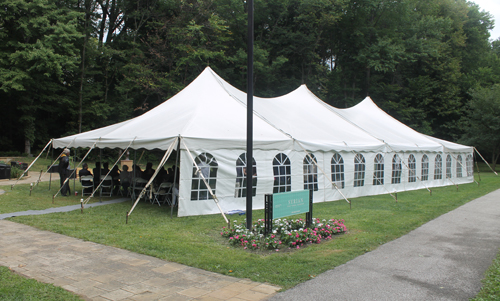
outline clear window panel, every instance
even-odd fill
[[[365,160],[364,156],[360,154],[356,154],[355,158],[354,159],[354,187],[360,187],[364,186],[365,170]]]
[[[196,165],[193,163],[192,187],[191,192],[191,199],[192,201],[213,199],[213,198],[209,191],[209,189],[204,182],[208,183],[214,195],[216,194],[216,180],[218,168],[218,164],[215,158],[209,153],[203,153],[195,158]],[[199,170],[196,167],[198,164]]]
[[[416,177],[417,179],[416,172],[416,159],[414,155],[412,154],[410,154],[408,158],[408,167],[409,171],[408,178],[408,182],[416,182]]]
[[[316,158],[313,153],[312,154],[306,155],[303,161],[303,171],[304,185],[304,189],[309,190],[317,191],[318,189],[318,183],[317,162]]]
[[[337,188],[341,189],[345,188],[344,175],[344,163],[343,159],[341,155],[337,153],[335,153],[332,158],[331,163],[331,173],[332,181],[337,187]]]
[[[236,173],[235,196],[237,198],[242,197],[246,197],[247,177],[247,170],[246,153],[242,153],[238,158],[236,162]],[[257,171],[256,162],[254,158],[252,158],[252,196],[256,196],[257,178]]]
[[[429,180],[429,158],[427,155],[423,155],[422,157],[421,168],[421,180],[423,181],[425,181]]]
[[[282,153],[278,153],[273,160],[274,185],[273,189],[273,193],[284,192],[291,191],[291,163],[289,157]]]
[[[456,169],[456,174],[457,178],[459,178],[463,177],[462,168],[463,165],[462,156],[460,155],[457,156]]]
[[[437,154],[435,160],[434,174],[434,178],[435,180],[439,179],[442,179],[443,173],[442,162],[442,158],[440,154]]]
[[[391,183],[393,184],[397,184],[401,183],[402,164],[400,158],[397,154],[393,156],[392,163],[392,172]]]
[[[382,155],[381,154],[377,154],[374,160],[374,170],[373,181],[373,185],[384,185],[384,159]]]
[[[467,176],[472,176],[473,174],[473,156],[469,154],[469,155],[466,156],[466,162]]]

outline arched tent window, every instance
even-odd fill
[[[447,155],[446,160],[446,178],[452,178],[452,159],[451,155]]]
[[[435,159],[434,174],[434,178],[435,180],[440,179],[442,179],[442,170],[443,172],[442,165],[442,158],[440,154],[437,154]]]
[[[196,164],[193,164],[192,186],[191,191],[191,200],[206,200],[212,198],[208,188],[203,180],[204,177],[215,195],[216,191],[216,181],[218,166],[216,159],[209,153],[202,153],[194,159],[201,171],[197,172]]]
[[[429,158],[428,156],[424,154],[422,157],[421,168],[421,180],[423,181],[427,181],[429,178]]]
[[[238,158],[236,162],[236,174],[235,197],[246,197],[246,185],[247,187],[246,181],[247,173],[248,169],[247,168],[246,153],[242,153]],[[256,162],[254,158],[252,158],[252,167],[253,165],[252,172],[252,196],[256,196],[257,177],[257,173]]]
[[[401,183],[401,180],[402,166],[400,157],[397,154],[393,156],[392,163],[392,172],[391,183],[393,184],[397,184]]]
[[[466,156],[466,162],[467,176],[472,176],[473,174],[473,158],[470,154]]]
[[[459,178],[463,177],[462,170],[463,163],[461,154],[457,156],[456,169],[456,177]]]
[[[279,153],[273,160],[274,184],[273,193],[275,193],[291,191],[291,163],[289,157],[282,153]]]
[[[313,162],[317,162],[316,158],[313,154],[306,155],[303,161],[304,183],[304,189],[306,190],[310,190],[317,191],[318,189],[317,165]]]
[[[344,176],[344,163],[343,159],[341,155],[337,153],[335,153],[332,158],[331,161],[331,172],[332,182],[336,184],[339,189],[343,189],[345,187]]]
[[[354,159],[354,187],[359,187],[364,186],[365,170],[365,160],[364,156],[360,154],[356,154],[355,158]]]
[[[408,182],[416,182],[416,159],[414,155],[412,154],[410,154],[408,158],[408,165],[409,171],[408,178]]]
[[[383,185],[384,183],[384,159],[382,155],[378,153],[374,159],[374,170],[373,181],[373,185]]]

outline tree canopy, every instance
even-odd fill
[[[237,88],[246,91],[246,59],[247,9],[245,0],[0,0],[0,97],[4,108],[0,126],[5,130],[0,132],[0,151],[13,150],[28,152],[42,147],[49,139],[101,127],[137,116],[155,107],[182,89],[208,65]],[[418,131],[441,138],[456,141],[464,134],[471,115],[469,103],[479,91],[500,83],[500,40],[489,41],[489,31],[494,25],[491,15],[467,0],[416,0],[396,1],[374,0],[255,0],[254,92],[258,96],[271,97],[288,93],[303,83],[320,98],[337,107],[352,106],[370,95],[381,108]]]

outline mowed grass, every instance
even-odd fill
[[[156,257],[223,274],[274,284],[286,289],[344,263],[389,241],[396,239],[423,224],[478,197],[500,188],[500,177],[490,173],[481,173],[481,181],[479,186],[475,183],[460,185],[458,191],[455,186],[432,188],[432,196],[426,189],[398,193],[398,203],[389,194],[352,199],[352,210],[345,201],[340,201],[314,204],[314,217],[322,219],[344,219],[349,232],[331,240],[292,251],[278,252],[268,251],[252,252],[238,248],[230,247],[220,235],[220,230],[225,224],[224,219],[219,215],[188,217],[170,218],[170,208],[141,202],[130,216],[128,224],[124,223],[126,214],[131,209],[132,201],[128,202],[85,209],[84,214],[79,211],[46,215],[17,217],[10,220],[43,229]],[[29,188],[19,188],[19,194],[15,194],[16,188],[0,197],[0,207],[13,208],[12,202],[28,203],[22,206],[31,207],[44,196],[51,199],[51,193],[46,189],[40,189],[29,198]],[[263,210],[255,210],[252,219],[264,218]],[[242,221],[244,216],[233,215],[229,219]],[[71,197],[60,202],[72,202]],[[73,204],[79,203],[79,199],[75,198]]]
[[[0,300],[7,301],[29,300],[33,301],[42,300],[52,300],[56,301],[59,300],[63,301],[78,300],[84,300],[79,297],[59,287],[39,282],[33,279],[27,279],[22,276],[16,274],[7,268],[0,266]]]
[[[41,210],[49,208],[59,207],[80,204],[81,197],[81,185],[78,180],[75,183],[75,187],[78,192],[78,197],[74,193],[75,191],[72,179],[70,182],[70,187],[71,193],[68,197],[64,197],[59,194],[54,198],[52,197],[59,191],[59,179],[55,180],[54,179],[50,185],[49,182],[41,182],[33,188],[30,195],[31,188],[29,184],[16,184],[12,190],[10,186],[3,186],[0,181],[0,189],[5,190],[4,194],[0,195],[0,214],[5,213],[17,212],[31,210]],[[96,196],[90,199],[88,203],[99,202],[99,194],[96,192]],[[86,200],[89,195],[85,195],[82,199]],[[107,200],[112,199],[103,197],[102,200]]]
[[[480,291],[477,296],[470,301],[483,301],[500,300],[500,252],[499,252],[493,262],[493,263],[485,273],[485,278],[481,281],[483,285]]]

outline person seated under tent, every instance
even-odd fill
[[[132,178],[132,173],[128,171],[129,167],[127,165],[123,165],[123,170],[120,172],[119,177],[119,182],[123,190],[125,196],[127,195],[129,187],[131,186]]]
[[[104,162],[103,165],[101,172],[101,175],[105,176],[106,175],[107,175],[110,170],[109,169],[109,164],[108,162]]]
[[[142,178],[143,171],[141,169],[139,165],[135,164],[133,166],[132,175],[133,173],[133,178]]]
[[[169,182],[168,179],[168,173],[166,169],[165,171],[165,166],[162,166],[159,170],[157,175],[154,181],[155,181],[155,185],[158,186],[162,183],[165,182]]]
[[[152,167],[152,163],[150,162],[148,162],[145,169],[142,174],[142,178],[149,181],[150,178],[154,175],[155,171]]]
[[[93,176],[91,172],[88,169],[88,165],[87,163],[83,163],[82,168],[79,172],[78,175],[80,179],[82,186],[91,186],[91,185],[90,181],[83,181],[81,180],[82,176]],[[89,187],[84,189],[84,193],[90,193],[92,192],[91,187]]]
[[[109,175],[112,177],[114,189],[113,187],[113,193],[115,196],[118,192],[120,188],[120,171],[117,165],[115,165],[112,169]]]

